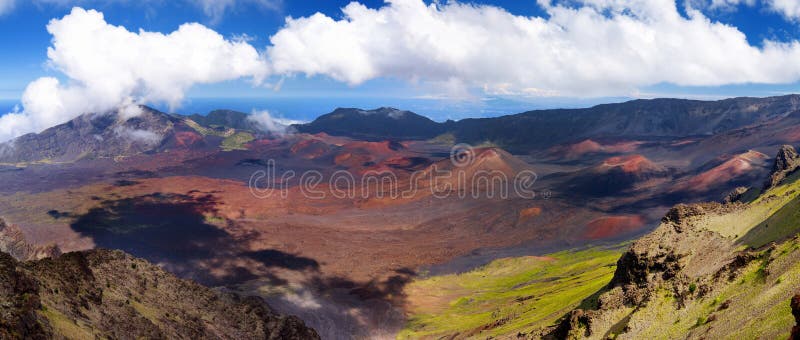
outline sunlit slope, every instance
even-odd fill
[[[566,251],[545,256],[500,259],[468,273],[426,278],[415,282],[408,287],[410,321],[398,338],[488,338],[589,338],[593,339],[744,338],[787,338],[795,322],[789,303],[800,287],[800,241],[796,235],[800,230],[800,182],[795,174],[786,179],[783,184],[765,191],[750,201],[726,204],[712,203],[679,206],[672,210],[656,230],[636,242],[619,258],[625,249],[595,249]]]
[[[399,334],[398,338],[436,338],[453,335],[466,338],[473,337],[482,338],[528,331],[543,328],[552,324],[569,310],[578,306],[600,289],[609,283],[614,272],[616,261],[624,248],[620,246],[613,248],[597,248],[560,252],[540,257],[533,256],[499,259],[485,266],[463,274],[431,277],[414,282],[406,291],[409,296],[410,320],[405,330]]]

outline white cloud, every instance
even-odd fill
[[[784,16],[790,19],[796,20],[800,18],[800,1],[796,0],[764,0],[770,8]]]
[[[15,4],[15,0],[0,0],[0,15],[2,15],[9,12],[14,8]]]
[[[254,110],[248,118],[248,119],[256,123],[259,127],[265,131],[275,133],[281,135],[291,132],[289,127],[293,124],[303,123],[302,121],[273,117],[268,110]]]
[[[800,43],[765,42],[763,48],[751,46],[743,33],[734,27],[710,20],[697,10],[688,8],[689,18],[681,16],[673,0],[593,0],[560,2],[540,1],[550,18],[515,16],[501,8],[450,2],[445,5],[425,5],[421,0],[391,0],[387,6],[373,9],[352,2],[343,9],[344,17],[339,20],[318,13],[309,17],[288,19],[284,28],[272,36],[268,56],[276,73],[323,74],[351,84],[359,84],[378,77],[395,77],[413,81],[462,82],[474,88],[502,89],[513,93],[528,92],[575,96],[629,95],[640,88],[659,83],[669,83],[686,86],[710,86],[741,83],[786,83],[800,80]]]
[[[761,4],[765,9],[779,14],[792,21],[797,21],[800,17],[800,0],[690,0],[690,3],[696,7],[701,8],[707,7],[712,10],[722,9],[723,10],[735,10],[737,6],[744,5],[752,7]]]
[[[182,100],[187,90],[195,84],[212,83],[241,78],[252,78],[257,84],[268,75],[268,65],[255,48],[243,41],[228,41],[219,34],[199,24],[185,24],[170,34],[143,31],[131,32],[120,26],[112,26],[105,22],[103,14],[92,10],[74,8],[68,16],[50,21],[46,29],[52,36],[52,45],[48,50],[48,65],[64,74],[70,80],[64,84],[55,78],[40,78],[27,86],[22,99],[24,111],[0,116],[0,142],[24,133],[39,131],[87,112],[102,112],[139,103],[164,102],[176,107]]]
[[[64,18],[51,21],[47,28],[54,38],[48,51],[49,65],[68,79],[42,78],[30,83],[22,97],[23,110],[0,117],[0,140],[43,129],[86,112],[99,112],[151,102],[180,103],[187,90],[194,85],[249,77],[257,83],[269,76],[281,76],[274,88],[280,89],[283,77],[298,74],[328,76],[354,86],[379,77],[401,78],[435,90],[437,97],[464,98],[474,91],[506,95],[552,97],[635,96],[642,88],[663,82],[684,86],[710,86],[747,83],[790,83],[800,80],[800,41],[785,43],[766,41],[759,47],[749,44],[744,34],[735,27],[710,20],[698,10],[687,4],[688,17],[681,15],[674,0],[538,0],[548,14],[546,18],[513,15],[502,8],[453,2],[426,5],[422,0],[393,0],[376,10],[354,2],[343,8],[344,16],[338,20],[319,13],[304,18],[287,18],[286,25],[270,38],[271,45],[261,54],[242,35],[229,40],[200,24],[185,24],[170,34],[142,31],[134,32],[106,23],[101,13],[76,8]],[[199,3],[211,16],[231,9],[235,0]],[[797,9],[797,1],[765,0],[789,13]],[[254,116],[268,128],[276,121],[267,112]],[[712,0],[720,6],[749,3],[755,0]],[[276,1],[238,0],[268,6]]]
[[[114,130],[115,134],[121,137],[126,138],[134,142],[141,143],[148,146],[154,146],[158,144],[163,140],[163,136],[155,132],[147,130],[139,129],[135,129],[123,126],[117,126]]]

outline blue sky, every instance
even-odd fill
[[[186,22],[199,22],[228,37],[245,34],[254,39],[250,42],[257,47],[264,47],[269,43],[268,38],[283,26],[286,16],[303,17],[319,12],[335,18],[342,17],[341,8],[351,1],[328,0],[324,1],[283,1],[277,9],[265,7],[253,2],[242,2],[226,10],[220,18],[211,18],[200,6],[180,1],[79,1],[75,2],[63,1],[50,2],[18,1],[12,10],[0,17],[0,46],[6,47],[0,55],[0,99],[18,99],[29,82],[41,76],[59,76],[58,72],[46,67],[47,51],[51,37],[46,30],[47,21],[67,15],[73,5],[96,9],[104,13],[108,22],[117,25],[122,25],[131,30],[143,29],[148,31],[169,32]],[[286,80],[280,93],[253,87],[245,81],[232,81],[219,84],[196,86],[190,93],[190,97],[228,97],[299,96],[320,97],[331,96],[354,97],[411,97],[419,95],[419,90],[405,81],[388,78],[369,82],[358,86],[351,86],[322,77],[297,76]],[[780,14],[758,6],[739,5],[733,8],[711,9],[704,12],[711,19],[735,26],[744,33],[751,44],[760,45],[764,39],[787,41],[800,37],[800,23],[789,20]],[[797,91],[798,83],[775,85],[749,85],[685,87],[663,84],[646,88],[645,93],[692,97],[696,96],[707,97],[750,95],[758,96]],[[547,16],[535,1],[520,1],[484,0],[467,2],[501,7],[514,14],[528,16]],[[384,5],[383,1],[361,1],[369,7],[376,8]]]
[[[331,106],[376,106],[380,103],[420,110],[438,120],[512,113],[535,108],[584,106],[630,98],[673,97],[713,99],[734,96],[766,96],[800,92],[800,6],[790,1],[758,0],[651,0],[560,0],[427,2],[420,0],[360,1],[358,6],[349,1],[213,0],[0,0],[0,74],[0,109],[7,111],[13,104],[20,103],[15,117],[0,121],[0,137],[34,131],[88,110],[104,110],[132,103],[154,105],[168,109],[202,110],[211,98],[240,98],[286,115],[307,119],[321,113],[302,109],[304,100],[325,101],[331,104],[313,105],[315,111]],[[157,66],[163,58],[177,66],[173,77],[166,80],[160,75],[174,70]],[[203,39],[211,39],[228,51],[204,50]],[[180,58],[203,59],[182,70]],[[171,45],[190,46],[200,49],[195,55]],[[186,22],[203,25],[174,34]],[[142,63],[123,56],[138,53]],[[200,75],[208,66],[221,70]],[[153,32],[165,35],[155,39],[145,37]],[[106,69],[93,69],[93,65],[107,63]],[[103,47],[119,44],[118,51]],[[126,46],[141,46],[136,50],[126,50]],[[47,29],[52,19],[58,24]]]

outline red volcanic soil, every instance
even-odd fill
[[[566,152],[568,157],[577,157],[587,153],[601,152],[603,149],[602,145],[590,139],[588,139],[581,142],[568,146]]]
[[[602,144],[596,141],[589,139],[577,143],[554,149],[552,153],[557,154],[562,153],[565,158],[578,158],[587,154],[596,153],[627,153],[634,152],[644,142],[636,141],[627,141],[610,144]]]
[[[639,230],[645,225],[645,219],[639,215],[622,215],[618,216],[601,217],[594,220],[587,224],[586,229],[585,237],[593,240],[609,238]]]
[[[263,138],[252,141],[246,145],[248,149],[270,148],[281,145],[286,141],[282,139],[275,139]]]
[[[341,146],[343,151],[348,152],[361,151],[378,155],[385,155],[397,152],[406,148],[403,144],[392,141],[371,142],[361,141],[356,141],[348,143]]]
[[[175,132],[175,137],[176,145],[182,147],[189,147],[204,139],[201,135],[195,132],[187,131]]]
[[[297,155],[302,158],[307,159],[314,159],[322,156],[330,152],[330,148],[328,144],[316,139],[303,139],[294,144],[290,149],[291,153]]]
[[[352,168],[360,168],[361,172],[369,170],[385,170],[391,167],[399,168],[412,167],[415,162],[413,158],[404,159],[403,152],[407,147],[401,143],[390,141],[373,142],[359,141],[342,144],[340,147],[340,152],[333,158],[336,165]]]
[[[519,221],[520,223],[526,221],[531,218],[538,216],[542,213],[542,209],[539,207],[532,207],[521,210],[519,213]]]
[[[800,126],[794,126],[787,129],[783,132],[782,131],[782,136],[785,141],[790,143],[800,141]]]
[[[769,157],[757,151],[750,150],[750,151],[731,157],[722,163],[706,171],[692,177],[683,185],[678,187],[681,189],[695,191],[702,191],[709,190],[717,186],[749,173],[764,163]]]
[[[653,162],[641,155],[627,155],[623,156],[620,156],[608,158],[602,163],[601,167],[610,168],[618,168],[627,173],[639,173],[662,172],[666,170],[665,168]]]
[[[386,160],[381,164],[388,167],[409,170],[420,170],[430,164],[430,160],[426,158],[422,157],[394,157]]]

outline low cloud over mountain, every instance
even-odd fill
[[[46,26],[53,39],[48,52],[48,64],[67,78],[44,77],[30,83],[22,97],[23,110],[0,117],[0,141],[59,124],[86,112],[106,111],[128,105],[158,102],[178,106],[191,86],[247,78],[260,85],[266,79],[295,75],[323,75],[355,86],[376,78],[393,78],[431,85],[458,96],[476,90],[495,95],[537,96],[637,96],[641,88],[664,83],[682,86],[715,86],[731,84],[782,84],[800,81],[800,42],[765,40],[755,46],[739,28],[710,19],[703,11],[711,10],[708,4],[695,7],[670,0],[638,1],[538,1],[543,16],[521,16],[499,7],[452,2],[427,4],[420,0],[393,0],[376,9],[354,1],[343,8],[341,19],[318,13],[305,17],[287,17],[285,25],[270,37],[270,45],[261,51],[242,38],[229,39],[198,23],[184,24],[169,34],[141,30],[137,32],[107,23],[101,12],[76,8],[62,19],[54,19]],[[764,8],[781,9],[777,0]]]

